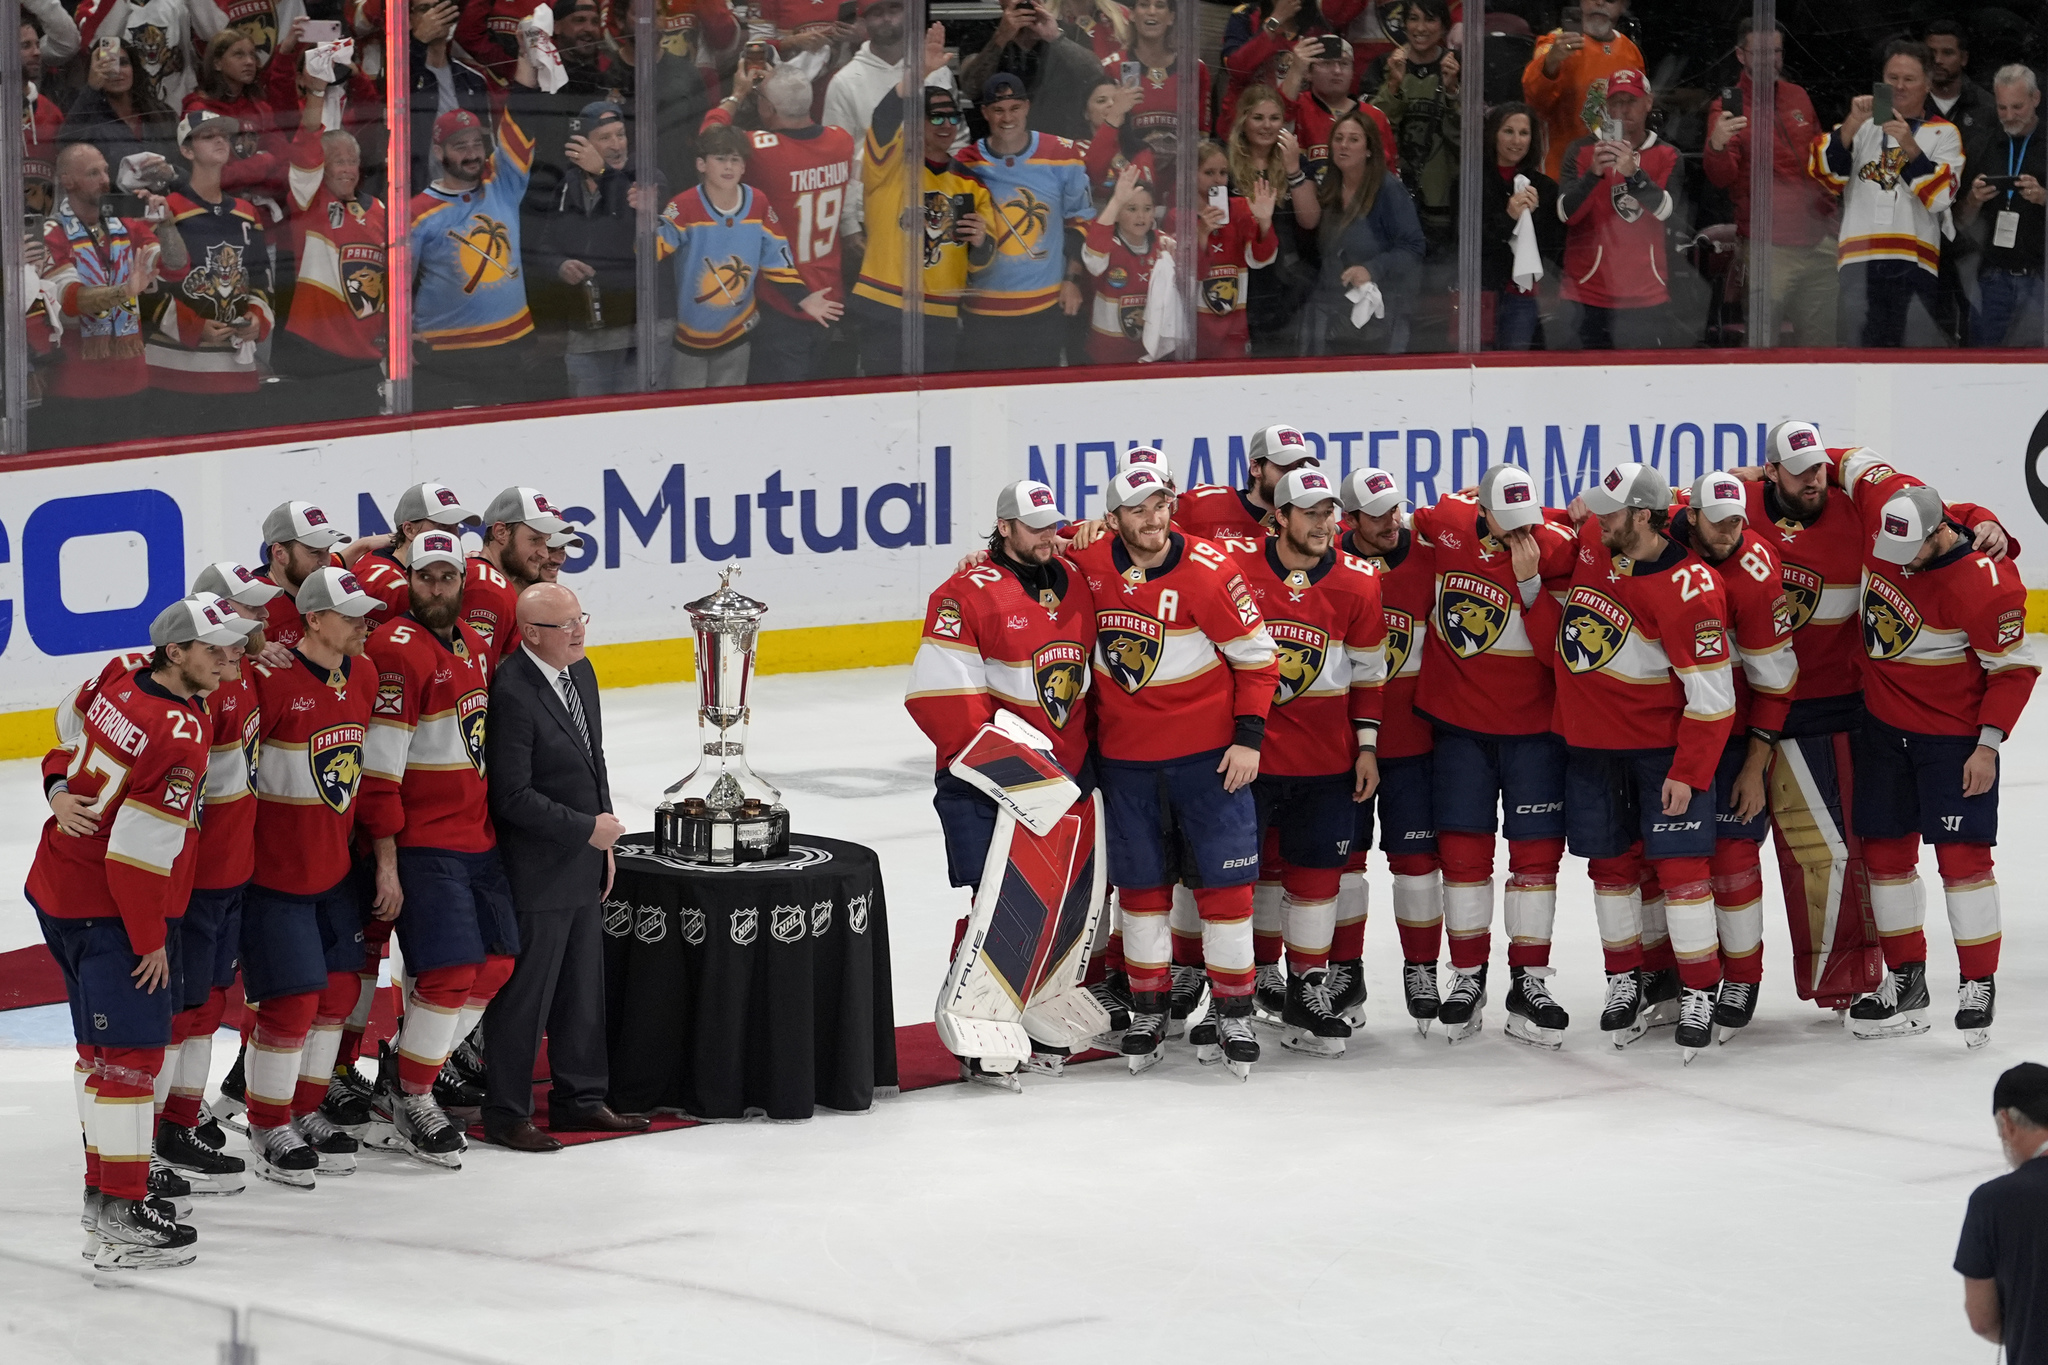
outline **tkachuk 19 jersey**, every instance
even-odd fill
[[[375,669],[356,659],[345,659],[336,671],[318,667],[298,653],[285,667],[252,666],[261,717],[256,783],[256,885],[287,895],[316,897],[337,886],[350,870],[350,844],[376,677]]]
[[[1260,773],[1282,776],[1323,776],[1351,772],[1359,749],[1352,721],[1380,722],[1387,667],[1386,628],[1377,573],[1368,562],[1332,549],[1314,569],[1289,571],[1280,563],[1277,539],[1265,537],[1222,542],[1243,574],[1275,646],[1279,675],[1261,749]]]
[[[193,885],[202,891],[236,888],[250,881],[254,872],[254,833],[256,814],[254,783],[259,753],[261,714],[250,672],[255,662],[245,656],[240,679],[222,682],[206,699],[211,719],[211,741]]]
[[[478,556],[469,560],[462,596],[461,619],[500,660],[507,658],[520,641],[514,618],[518,589],[514,588],[505,574],[488,560]]]
[[[1562,607],[1546,592],[1528,612],[1532,644],[1553,663],[1557,690],[1553,729],[1575,748],[1612,751],[1676,750],[1668,776],[1698,791],[1711,787],[1733,718],[1734,697],[1726,595],[1716,574],[1696,556],[1668,539],[1655,562],[1641,562],[1610,554],[1601,542],[1599,519],[1590,517],[1580,530],[1574,571]]]
[[[1525,736],[1548,730],[1555,692],[1550,666],[1533,651],[1508,547],[1487,533],[1475,496],[1460,492],[1414,512],[1413,528],[1433,546],[1435,573],[1432,618],[1423,657],[1418,710],[1432,722],[1469,733],[1492,736]],[[1529,528],[1540,546],[1538,574],[1546,591],[1563,598],[1577,549],[1571,529],[1545,521]]]
[[[2011,735],[2040,673],[2025,634],[2026,590],[2014,565],[2001,565],[1979,550],[1966,532],[1955,548],[1913,573],[1867,554],[1862,570],[1861,623],[1866,655],[1864,699],[1871,717],[1895,729],[1925,735],[1973,735],[1986,725]],[[1887,500],[1918,481],[1893,469],[1871,451],[1855,451],[1836,466],[1866,528],[1866,542],[1878,531]]]
[[[1173,529],[1189,536],[1218,541],[1230,538],[1258,538],[1269,534],[1273,526],[1272,513],[1253,504],[1241,489],[1220,485],[1198,485],[1177,495],[1173,515]]]
[[[395,837],[399,845],[473,853],[495,848],[485,771],[485,741],[489,682],[495,657],[475,632],[458,620],[447,642],[408,614],[385,623],[371,634],[364,658],[378,669],[366,744],[359,821],[371,839]]]
[[[1402,529],[1398,546],[1386,554],[1361,549],[1348,533],[1338,546],[1373,566],[1381,591],[1385,631],[1386,681],[1382,690],[1382,713],[1377,754],[1386,759],[1413,757],[1433,751],[1434,729],[1415,709],[1428,633],[1434,592],[1434,547],[1415,537],[1411,529]]]
[[[1162,763],[1225,748],[1232,744],[1236,716],[1266,718],[1272,706],[1278,671],[1274,644],[1241,573],[1217,544],[1175,532],[1160,566],[1146,571],[1133,564],[1119,536],[1104,535],[1073,558],[1093,598],[1097,630],[1093,660],[1100,751],[1105,759],[1130,763]]]
[[[1730,737],[1740,738],[1750,726],[1775,733],[1783,730],[1801,671],[1793,642],[1792,609],[1776,556],[1756,530],[1746,529],[1740,543],[1727,559],[1713,566],[1726,595],[1732,644],[1738,666],[1733,673],[1735,708]],[[1673,516],[1673,538],[1691,544],[1690,510]]]
[[[905,701],[912,718],[935,746],[938,768],[946,768],[999,708],[1008,708],[1052,739],[1055,757],[1069,773],[1078,773],[1088,753],[1087,695],[1091,681],[1089,666],[1096,630],[1090,589],[1069,563],[1055,559],[1052,587],[1034,593],[1010,570],[990,562],[946,579],[929,599],[923,634]]]
[[[25,889],[37,909],[57,919],[120,918],[133,951],[144,955],[164,947],[166,919],[181,916],[189,894],[198,808],[202,798],[211,733],[205,707],[198,698],[181,700],[140,669],[96,681],[80,690],[83,724],[70,741],[51,750],[42,764],[46,785],[59,777],[100,823],[95,834],[77,837],[60,831],[53,816],[45,824]]]

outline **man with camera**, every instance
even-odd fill
[[[1629,0],[1585,0],[1581,6],[1567,6],[1560,29],[1540,39],[1522,76],[1523,95],[1545,123],[1547,149],[1546,172],[1562,184],[1566,150],[1578,139],[1598,132],[1607,115],[1606,101],[1614,74],[1624,70],[1645,71],[1645,61],[1636,44],[1616,27],[1621,17],[1629,11]]]
[[[536,244],[529,257],[536,274],[552,280],[568,291],[565,367],[572,397],[596,397],[637,391],[635,211],[628,199],[635,184],[626,111],[617,103],[602,100],[586,104],[570,122],[563,153],[569,168],[538,211]]]
[[[1607,78],[1606,114],[1597,133],[1581,138],[1565,151],[1558,208],[1568,227],[1562,296],[1580,307],[1579,340],[1585,349],[1637,349],[1663,345],[1669,302],[1665,223],[1675,210],[1673,188],[1680,170],[1680,155],[1646,127],[1653,100],[1643,71],[1623,69]]]
[[[1977,282],[1978,300],[1969,332],[1972,347],[2030,346],[2043,344],[2044,218],[2048,218],[2048,140],[2041,137],[2039,82],[2030,67],[2015,63],[1999,70],[1993,84],[1998,133],[1981,139],[1965,166],[1957,221],[1958,231],[1975,233],[1983,244]]]
[[[1020,81],[1023,97],[1035,110],[1034,125],[1040,132],[1080,141],[1091,136],[1085,108],[1090,91],[1103,79],[1102,69],[1090,50],[1066,38],[1054,13],[1040,0],[1002,0],[1002,17],[984,50],[965,60],[960,73],[960,89],[981,91],[995,75],[1008,74]]]

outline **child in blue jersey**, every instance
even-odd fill
[[[697,164],[701,184],[672,198],[655,226],[657,259],[676,258],[677,307],[671,388],[738,386],[746,383],[749,357],[748,334],[758,321],[756,293],[761,282],[782,290],[807,315],[822,322],[837,321],[844,309],[825,289],[805,294],[777,218],[766,199],[744,181],[748,145],[744,134],[728,125],[712,125],[699,136]]]

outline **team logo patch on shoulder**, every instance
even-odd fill
[[[931,634],[943,638],[957,640],[961,638],[963,627],[960,606],[955,599],[948,597],[941,599],[935,611]]]
[[[1575,587],[1568,598],[1559,629],[1558,647],[1568,669],[1575,673],[1597,672],[1614,659],[1627,639],[1632,622],[1631,614],[1619,603],[1593,588]]]
[[[1879,462],[1871,465],[1859,476],[1859,481],[1875,486],[1897,476],[1896,470],[1888,464]]]
[[[1415,618],[1406,612],[1387,605],[1383,610],[1386,633],[1387,674],[1389,678],[1400,676],[1414,652],[1415,634]]]
[[[378,689],[372,705],[372,715],[394,717],[402,715],[405,690],[405,679],[403,673],[393,672],[379,673]]]
[[[1148,683],[1155,672],[1163,652],[1163,628],[1160,622],[1138,613],[1118,610],[1099,611],[1097,649],[1105,670],[1113,680],[1128,693],[1134,694]]]
[[[1790,635],[1796,627],[1794,620],[1794,607],[1789,592],[1781,592],[1773,599],[1772,606],[1774,633],[1778,636]]]
[[[307,751],[315,786],[322,800],[338,814],[348,810],[358,789],[362,771],[363,749],[366,733],[364,725],[343,724],[329,727],[312,736],[308,742]]]
[[[1896,658],[1906,653],[1916,638],[1922,623],[1921,616],[1903,592],[1881,575],[1871,574],[1867,579],[1862,607],[1864,641],[1868,658],[1881,661]]]
[[[479,636],[481,641],[487,646],[493,642],[497,626],[495,614],[487,612],[480,612],[465,618],[465,623]]]
[[[1080,645],[1066,641],[1054,641],[1043,646],[1033,655],[1032,668],[1039,704],[1055,728],[1064,729],[1081,695],[1085,678],[1086,654]]]
[[[1439,594],[1437,627],[1446,644],[1461,658],[1471,658],[1488,650],[1498,641],[1509,619],[1510,603],[1507,592],[1491,581],[1471,573],[1453,572],[1445,575]]]
[[[180,765],[172,767],[166,774],[163,798],[163,808],[182,814],[189,813],[198,784],[197,776],[191,768]]]
[[[1257,626],[1260,622],[1260,614],[1242,574],[1233,574],[1226,587],[1242,624],[1249,628]]]
[[[488,701],[488,693],[479,687],[463,695],[457,703],[457,719],[469,759],[478,774],[483,775],[486,769],[485,748]]]
[[[1999,648],[2006,649],[2018,644],[2024,636],[2025,628],[2024,619],[2026,614],[2020,609],[2012,609],[2001,614],[1998,621],[1997,642]]]
[[[1274,699],[1276,705],[1284,705],[1311,689],[1321,674],[1328,651],[1328,635],[1314,626],[1291,621],[1269,620],[1266,625],[1277,647],[1279,670]]]
[[[1813,616],[1820,602],[1824,583],[1822,575],[1806,567],[1788,562],[1781,562],[1781,578],[1785,593],[1787,612],[1785,630],[1795,631],[1804,626]]]
[[[1717,618],[1707,618],[1696,623],[1694,630],[1693,652],[1696,660],[1702,662],[1710,662],[1726,657],[1726,635],[1723,623]]]

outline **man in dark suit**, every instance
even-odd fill
[[[562,1145],[532,1124],[532,1080],[538,1047],[545,1031],[553,1080],[549,1126],[554,1131],[633,1131],[647,1127],[647,1119],[620,1117],[607,1106],[601,904],[613,877],[612,846],[626,829],[612,812],[597,683],[584,649],[587,620],[574,593],[558,584],[541,582],[526,589],[517,600],[516,619],[521,645],[500,664],[493,685],[486,743],[490,806],[515,904],[522,948],[513,974],[484,1015],[488,1091],[482,1119],[488,1139],[520,1151],[555,1151]]]

